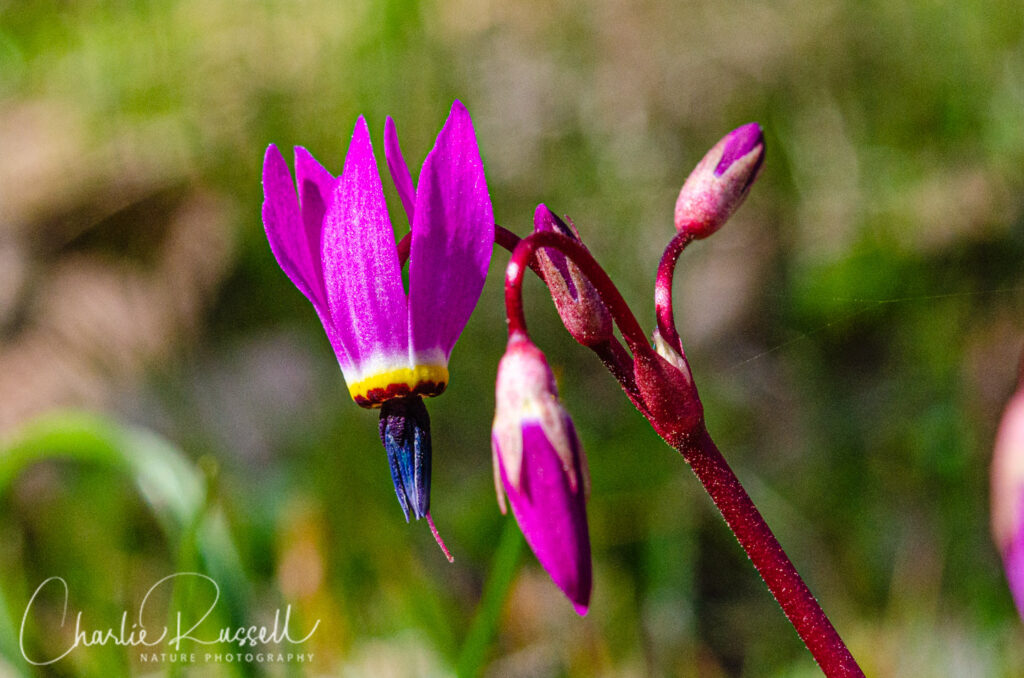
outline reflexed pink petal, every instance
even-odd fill
[[[384,363],[393,364],[396,356],[407,358],[408,350],[405,297],[395,242],[387,211],[382,188],[365,119],[360,117],[356,125],[340,179],[325,217],[322,247],[325,281],[331,315],[341,340],[360,372],[369,373],[379,370]],[[346,381],[354,376],[346,372]]]
[[[294,185],[283,158],[277,148],[271,145],[266,152],[263,177],[265,200],[263,207],[263,218],[270,247],[281,267],[296,286],[311,302],[322,324],[341,365],[350,365],[351,361],[340,339],[329,312],[320,257],[320,225],[324,213],[321,207],[316,217],[316,198],[304,196],[302,210],[296,197]],[[311,182],[302,178],[312,174],[302,154],[309,155],[304,149],[296,149],[296,172],[301,186]],[[334,184],[334,178],[321,168],[322,173]],[[320,184],[322,176],[312,180]],[[310,192],[313,188],[307,187],[304,192]],[[308,160],[316,164],[310,155]]]
[[[527,541],[540,563],[573,604],[579,615],[585,614],[589,605],[592,583],[590,544],[586,516],[584,487],[580,486],[573,490],[558,455],[538,423],[525,422],[522,428],[522,472],[518,490],[510,481],[502,463],[501,479],[514,515]],[[574,464],[577,475],[582,473],[578,443],[573,443]],[[567,417],[566,422],[574,442],[576,435]],[[496,456],[501,461],[500,451]]]
[[[316,263],[315,269],[316,281],[314,292],[318,296],[318,300],[324,309],[328,308],[321,256],[321,243],[324,215],[328,204],[332,200],[337,179],[320,165],[307,150],[297,146],[294,150],[296,181],[297,180],[305,240],[310,256],[310,260]]]
[[[412,352],[418,362],[446,361],[480,295],[492,253],[494,238],[494,219],[481,160],[470,118],[462,104],[456,101],[446,122],[424,163],[417,190],[409,270],[409,322]]]
[[[389,115],[386,120],[384,141],[385,145],[385,153],[388,167],[410,224],[414,222],[415,190],[413,182],[399,145],[396,128],[392,119]]]
[[[321,287],[319,281],[322,277],[319,254],[311,255],[293,180],[283,157],[275,145],[270,145],[265,154],[263,173],[264,202],[262,208],[264,226],[271,249],[281,268],[300,291],[319,309],[326,311],[325,298],[317,293]]]

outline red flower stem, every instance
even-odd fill
[[[589,346],[618,381],[629,398],[641,412],[646,413],[636,385],[632,367],[633,358],[615,337],[600,344]],[[522,239],[507,229],[496,224],[495,229],[495,243],[513,253]],[[544,276],[536,257],[531,254],[529,260],[529,267],[544,281]]]
[[[666,441],[681,453],[701,482],[773,595],[827,677],[863,676],[864,675],[833,626],[804,582],[738,479],[714,443],[702,422],[694,431],[678,436],[666,436]],[[682,252],[694,238],[685,228],[666,247],[658,268],[655,295],[658,329],[664,340],[685,358],[675,323],[672,291],[675,267]],[[658,412],[652,411],[651,423],[658,432],[670,428],[657,420]]]
[[[575,263],[597,291],[607,306],[627,345],[632,353],[653,353],[642,329],[615,285],[585,247],[573,239],[556,232],[536,232],[520,241],[513,252],[506,270],[505,296],[510,336],[517,332],[527,334],[526,323],[522,301],[522,286],[525,268],[534,258],[537,249],[541,247],[551,247],[560,251]]]
[[[633,368],[633,358],[617,339],[613,338],[610,340],[590,347],[617,381],[636,408],[645,416],[650,415],[637,386]]]
[[[501,246],[509,252],[513,252],[521,239],[511,231],[495,223],[495,244]],[[411,249],[411,232],[405,235],[397,244],[397,251],[401,267],[404,266],[409,257]],[[540,269],[535,260],[530,262],[530,267],[539,276],[543,279]]]
[[[411,249],[411,239],[412,235],[411,232],[405,235],[397,244],[397,252],[400,264],[400,267],[404,267],[409,257]]]
[[[658,269],[655,286],[655,301],[658,330],[666,343],[682,355],[684,355],[674,319],[673,300],[673,288],[674,272],[678,258],[687,245],[693,241],[693,236],[685,230],[675,236],[666,248],[662,256]]]
[[[688,432],[663,436],[667,442],[681,453],[704,487],[762,578],[827,678],[864,677],[863,673],[738,479],[711,439],[701,418]],[[560,250],[578,266],[605,301],[634,356],[653,353],[636,319],[607,275],[585,248],[566,236],[549,232],[539,232],[525,238],[515,247],[506,272],[506,308],[509,321],[509,334],[527,333],[522,298],[522,285],[525,269],[539,247],[553,247]],[[681,352],[681,344],[674,322],[671,291],[675,265],[681,252],[692,239],[690,235],[679,235],[669,244],[659,266],[656,295],[659,331],[667,342]],[[678,406],[652,410],[643,404],[631,369],[627,368],[629,357],[620,345],[617,349],[605,348],[597,352],[629,396],[658,432],[679,430],[670,419],[684,414]]]
[[[620,383],[631,400],[641,411],[645,411],[642,405],[632,369],[632,358],[618,340],[613,337],[609,341],[591,346],[590,347],[606,367]],[[495,242],[512,253],[522,240],[510,231],[496,224],[495,229]],[[529,263],[531,268],[543,281],[544,277],[535,256],[531,256]]]
[[[495,244],[499,245],[511,253],[522,239],[509,230],[495,223]]]
[[[863,673],[831,623],[787,556],[751,499],[702,424],[695,432],[677,439],[667,441],[681,453],[705,488],[755,567],[827,678],[864,677]]]

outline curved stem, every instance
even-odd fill
[[[643,412],[642,402],[640,398],[632,368],[632,358],[618,340],[613,337],[608,341],[590,347],[606,367],[618,381],[632,402]],[[503,247],[512,254],[522,239],[499,225],[495,225],[495,243]],[[530,268],[544,281],[544,276],[536,257],[531,257],[529,261]]]
[[[526,324],[522,301],[522,286],[525,268],[534,260],[537,249],[541,247],[550,247],[558,250],[575,263],[590,282],[607,305],[629,348],[634,353],[653,353],[642,329],[620,293],[604,270],[581,244],[571,238],[555,232],[536,232],[520,241],[513,252],[506,273],[505,297],[510,336],[517,332],[526,334]]]
[[[675,236],[666,248],[662,256],[657,273],[655,288],[655,301],[658,329],[664,341],[683,356],[681,340],[675,327],[673,304],[673,294],[672,289],[676,264],[680,255],[685,248],[694,239],[690,231],[683,231]]]
[[[705,488],[771,592],[824,673],[829,678],[864,677],[863,673],[839,635],[787,556],[762,516],[703,426],[689,436],[667,441],[681,453]]]
[[[675,401],[659,403],[662,407],[646,407],[637,382],[640,378],[631,370],[625,349],[606,346],[596,351],[633,401],[667,442],[681,453],[700,481],[789,620],[828,678],[863,678],[863,673],[728,464],[711,439],[700,416],[691,423],[677,421],[683,404]],[[515,247],[506,272],[506,305],[510,336],[527,331],[522,300],[522,285],[526,266],[533,261],[538,247],[551,247],[559,250],[575,263],[603,298],[633,355],[633,363],[645,358],[660,360],[648,344],[641,328],[615,286],[587,250],[571,238],[553,232],[539,232],[525,238]],[[681,341],[673,323],[672,286],[675,266],[681,253],[693,238],[688,234],[679,234],[671,241],[659,265],[656,287],[656,303],[659,331],[666,342],[682,354]],[[658,384],[672,380],[655,370],[643,378],[650,380],[644,392],[659,393]],[[674,392],[670,386],[663,393]]]
[[[590,347],[618,381],[631,401],[642,413],[646,412],[639,394],[632,369],[632,358],[614,337],[607,342]],[[495,223],[495,244],[512,253],[522,240],[510,230]],[[407,233],[397,244],[397,251],[401,267],[407,263],[411,248],[411,233]],[[535,257],[530,257],[529,266],[543,281],[544,276]]]
[[[710,496],[773,595],[825,674],[829,678],[864,676],[861,670],[831,623],[793,565],[753,502],[701,423],[687,434],[665,436],[666,441],[681,453]],[[673,238],[666,248],[659,265],[656,282],[655,299],[658,328],[663,340],[685,359],[680,338],[675,325],[672,289],[675,267],[682,252],[694,237],[685,230]],[[661,410],[652,410],[651,424],[660,432],[664,428],[658,420]]]
[[[509,230],[495,223],[495,243],[512,253],[522,239]]]
[[[616,338],[612,337],[609,341],[589,346],[619,383],[631,401],[642,413],[646,414],[646,409],[643,404],[636,382],[632,367],[633,359]],[[495,229],[495,243],[514,254],[517,247],[522,240],[512,232],[496,224]],[[530,254],[528,259],[529,267],[547,284],[536,257]],[[508,293],[508,289],[506,285],[506,298]],[[521,323],[525,330],[525,322]],[[536,250],[535,246],[532,251]]]
[[[521,239],[511,231],[495,223],[495,244],[499,245],[511,253],[519,243]],[[397,252],[400,264],[403,267],[408,260],[411,249],[411,240],[412,232],[405,235],[397,244]],[[540,270],[535,263],[531,263],[531,269],[540,276]]]

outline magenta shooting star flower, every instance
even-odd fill
[[[512,336],[499,366],[496,389],[496,411],[492,432],[492,444],[496,488],[500,509],[506,514],[505,494],[528,543],[541,564],[573,604],[578,614],[585,614],[589,605],[592,581],[590,546],[585,504],[589,481],[585,457],[571,420],[559,401],[553,376],[541,351],[522,334]]]
[[[366,120],[358,118],[340,178],[333,177],[303,148],[294,149],[298,195],[282,154],[272,144],[266,152],[263,174],[264,194],[263,219],[271,249],[282,269],[313,305],[328,335],[353,400],[365,408],[380,408],[380,435],[388,456],[397,496],[406,517],[428,517],[431,449],[428,416],[421,397],[438,395],[447,387],[449,356],[481,293],[494,243],[493,213],[472,123],[464,105],[456,101],[422,168],[415,186],[399,147],[394,122],[388,117],[385,127],[385,157],[399,197],[412,228],[407,291],[403,287],[401,265]]]
[[[1002,556],[1008,583],[1019,613],[1024,619],[1024,388],[1020,388],[1011,399],[1005,410],[995,443],[991,474],[991,504],[993,537]]]

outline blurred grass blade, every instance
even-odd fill
[[[222,512],[210,503],[205,479],[186,456],[167,441],[147,430],[124,426],[98,415],[79,412],[61,412],[38,418],[26,426],[11,440],[0,447],[0,497],[8,491],[19,474],[34,463],[58,459],[103,465],[130,478],[142,498],[150,508],[177,557],[177,564],[201,565],[220,587],[221,597],[232,627],[243,626],[248,607],[248,584]],[[29,669],[18,650],[18,635],[2,590],[0,590],[0,652],[14,660],[26,675]],[[232,668],[244,674],[252,674],[252,667],[240,663]]]
[[[29,665],[20,651],[18,637],[18,630],[10,613],[10,608],[1,582],[0,585],[0,675],[5,675],[3,660],[10,662],[11,668],[19,670],[20,675],[26,676],[30,675]]]
[[[107,419],[87,413],[70,412],[47,415],[34,421],[21,430],[18,436],[0,450],[0,495],[7,491],[14,479],[27,467],[42,460],[61,459],[105,465],[128,474],[169,538],[176,543],[182,531],[202,510],[204,495],[202,480],[182,454],[161,438],[145,430],[122,427]]]
[[[469,630],[460,655],[456,670],[458,678],[474,678],[479,674],[498,626],[498,620],[513,581],[525,542],[516,521],[508,518],[494,558],[490,575],[484,589],[479,607]]]

